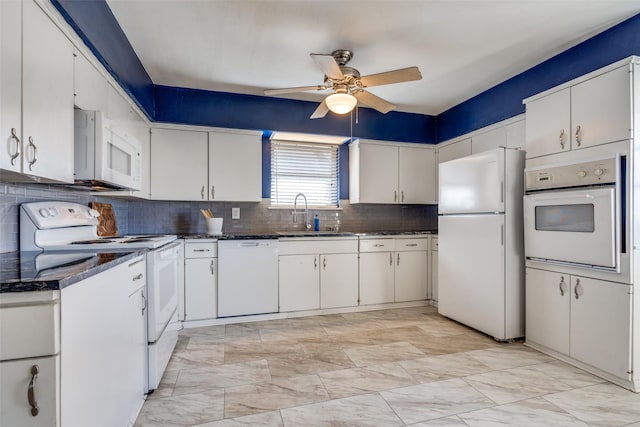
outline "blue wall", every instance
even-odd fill
[[[639,14],[587,40],[516,76],[438,115],[438,121],[436,141],[444,141],[522,113],[526,110],[521,100],[541,92],[629,56],[640,55],[640,14]]]

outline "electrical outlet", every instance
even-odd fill
[[[232,219],[240,219],[240,208],[238,207],[233,207],[232,210]]]

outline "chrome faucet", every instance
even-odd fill
[[[294,209],[292,213],[293,217],[293,222],[296,223],[297,221],[297,215],[304,213],[306,217],[306,219],[305,226],[308,231],[311,227],[311,223],[310,225],[309,220],[308,205],[306,196],[302,193],[299,193],[295,196],[294,201]],[[299,212],[297,209],[297,201],[300,196],[304,199],[305,207],[304,211]]]

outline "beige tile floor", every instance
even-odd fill
[[[160,387],[148,397],[135,426],[297,426],[484,426],[488,425],[549,426],[640,426],[640,396],[517,343],[503,344],[440,316],[432,306],[407,308],[257,322],[183,330]]]

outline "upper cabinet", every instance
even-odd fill
[[[261,201],[262,185],[261,134],[257,132],[229,132],[217,130],[208,132],[176,129],[153,129],[151,135],[151,198],[157,200],[212,201]]]
[[[436,163],[435,149],[424,145],[391,143],[363,140],[351,142],[349,149],[350,175],[350,203],[416,204],[436,204],[435,177]]]
[[[0,167],[5,170],[28,175],[37,181],[52,182],[73,182],[73,66],[73,45],[34,1],[17,2],[10,0],[0,2],[0,22],[2,58],[0,85],[0,127],[2,146],[0,157]]]
[[[447,145],[442,146],[438,148],[438,163],[444,163],[444,162],[471,155],[472,151],[471,146],[471,138],[467,138]]]
[[[81,109],[101,111],[107,113],[108,109],[108,93],[109,83],[81,52],[74,52],[74,103],[76,107]]]
[[[527,158],[531,158],[623,140],[631,138],[632,132],[632,83],[634,64],[626,60],[624,64],[618,64],[593,73],[569,83],[525,100],[526,108],[526,144]]]

